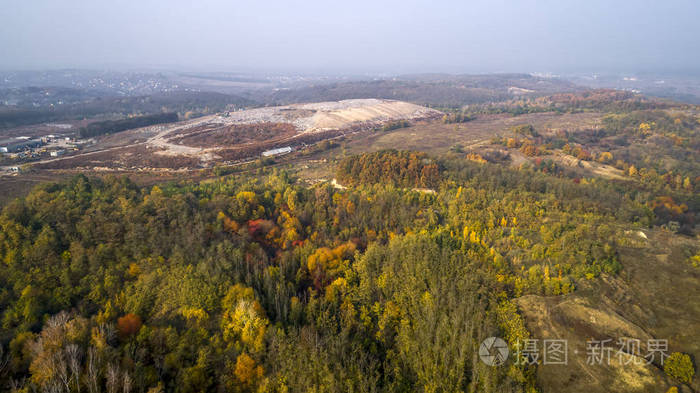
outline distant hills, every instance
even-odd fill
[[[386,79],[325,83],[320,83],[294,89],[274,90],[270,91],[260,90],[250,93],[249,97],[254,101],[277,104],[285,104],[299,102],[332,101],[347,99],[365,98],[369,97],[407,101],[422,105],[437,107],[456,107],[493,101],[500,101],[523,95],[537,96],[560,92],[574,92],[582,89],[570,82],[561,79],[537,77],[526,74],[460,75],[436,74],[420,74]]]

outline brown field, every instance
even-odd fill
[[[97,151],[93,153],[75,156],[43,163],[34,164],[33,167],[37,169],[77,169],[90,170],[139,169],[143,170],[158,169],[197,168],[200,163],[199,159],[187,156],[177,156],[157,154],[165,149],[150,146],[143,144],[116,148],[106,151]]]
[[[23,173],[18,175],[1,177],[0,182],[0,207],[3,206],[12,200],[16,198],[25,196],[34,187],[43,183],[55,182],[63,180],[71,176],[69,175],[60,175],[43,171],[39,173]]]
[[[82,127],[92,122],[89,120],[63,120],[61,121],[51,122],[39,124],[35,124],[5,129],[2,130],[2,138],[18,137],[25,136],[35,138],[46,136],[50,134],[69,135],[73,135]]]
[[[437,154],[445,152],[458,143],[465,147],[478,146],[487,142],[493,137],[500,134],[504,135],[510,132],[510,127],[522,124],[530,124],[542,132],[568,129],[569,130],[594,127],[599,123],[601,117],[599,113],[589,112],[570,114],[558,114],[550,112],[527,114],[517,116],[505,115],[483,115],[470,122],[458,124],[445,124],[440,121],[422,121],[413,126],[384,133],[376,133],[367,138],[358,139],[348,144],[348,148],[353,152],[371,151],[392,148],[397,149],[418,150]]]
[[[293,125],[286,123],[255,123],[251,124],[236,124],[220,126],[201,126],[196,128],[181,136],[177,136],[170,139],[170,142],[190,146],[204,148],[214,146],[232,146],[244,144],[248,144],[263,141],[272,141],[291,137],[296,134],[296,130]]]

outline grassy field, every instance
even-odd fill
[[[377,132],[366,138],[358,138],[347,144],[348,149],[353,153],[379,150],[388,148],[424,151],[430,153],[443,153],[456,144],[461,144],[466,147],[490,140],[494,136],[508,133],[510,128],[516,125],[530,124],[539,130],[573,130],[598,126],[601,117],[599,113],[589,112],[569,114],[558,114],[549,112],[528,114],[513,116],[505,114],[499,115],[483,115],[470,122],[458,124],[445,124],[440,121],[429,121],[419,122],[413,126],[386,132]]]
[[[537,130],[576,130],[594,127],[600,123],[601,114],[593,112],[559,114],[550,112],[526,114],[518,116],[504,115],[483,115],[470,122],[458,124],[446,124],[439,120],[421,121],[409,127],[388,131],[378,131],[351,135],[338,142],[338,147],[318,153],[310,154],[306,160],[295,160],[294,167],[302,178],[312,181],[319,179],[330,179],[333,175],[333,162],[342,156],[385,149],[414,150],[437,155],[447,152],[456,145],[460,145],[467,149],[488,145],[493,136],[509,134],[512,126],[531,123]],[[512,163],[518,165],[528,159],[515,150],[512,154]]]
[[[7,176],[0,178],[0,206],[4,205],[15,198],[25,196],[34,187],[40,184],[50,182],[60,181],[68,177],[51,173],[41,173],[23,174],[25,173],[13,176]]]

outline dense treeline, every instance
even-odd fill
[[[442,121],[446,124],[466,123],[475,119],[475,115],[468,114],[463,111],[457,111],[455,112],[447,113],[443,116]]]
[[[394,121],[391,121],[384,124],[379,130],[386,132],[403,128],[406,128],[411,126],[411,122],[407,120],[398,120]]]
[[[6,206],[0,215],[0,302],[1,318],[0,343],[9,360],[0,377],[3,389],[46,392],[355,391],[424,391],[535,392],[534,369],[525,366],[487,367],[474,354],[484,337],[501,336],[512,346],[529,335],[511,299],[524,294],[561,294],[573,291],[579,280],[595,279],[602,273],[615,274],[620,268],[616,252],[619,227],[650,223],[649,211],[612,188],[596,184],[582,185],[536,173],[471,162],[456,155],[437,160],[421,153],[385,151],[350,158],[340,164],[338,175],[350,188],[341,190],[324,183],[311,188],[299,186],[285,172],[269,172],[251,178],[233,177],[204,182],[138,187],[126,178],[89,179],[81,175],[63,184],[44,185]],[[434,186],[434,193],[409,188]]]
[[[610,89],[595,89],[568,93],[559,93],[551,95],[535,97],[531,95],[514,99],[506,99],[485,103],[470,104],[463,109],[472,114],[500,114],[505,113],[515,116],[533,113],[553,112],[558,113],[571,113],[591,111],[622,113],[633,111],[671,109],[681,105],[658,99],[649,98],[629,92]]]
[[[380,80],[364,81],[353,81],[322,84],[294,89],[277,89],[273,91],[260,90],[249,93],[255,101],[273,104],[286,104],[302,102],[332,101],[372,97],[407,101],[429,106],[456,108],[469,105],[507,100],[513,97],[512,87],[517,86],[528,91],[528,97],[564,91],[574,91],[579,89],[569,82],[551,78],[540,78],[525,74],[462,75],[434,74],[432,75],[419,75]]]
[[[17,105],[9,106],[0,105],[0,129],[56,121],[91,119],[101,119],[137,115],[156,114],[164,112],[176,112],[185,117],[221,112],[227,110],[256,105],[251,101],[237,96],[210,92],[195,92],[179,91],[155,94],[148,96],[124,97],[114,97],[86,90],[47,88],[25,88],[31,92],[23,92],[20,96],[26,96],[27,101],[21,100]],[[46,92],[50,92],[51,102],[44,102],[35,96],[47,98]],[[38,102],[41,106],[37,107],[33,104]],[[0,91],[0,101],[4,92]]]
[[[434,187],[438,184],[440,177],[438,165],[424,153],[392,150],[384,150],[379,152],[346,158],[340,162],[337,173],[339,180],[350,184],[371,183],[387,183],[395,186],[410,187]]]
[[[79,134],[81,138],[86,138],[115,133],[126,130],[158,124],[175,122],[178,121],[178,114],[170,112],[172,113],[165,113],[132,117],[119,120],[114,120],[102,121],[91,123],[79,130]]]

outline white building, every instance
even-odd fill
[[[288,146],[284,147],[265,151],[261,154],[265,157],[268,157],[278,155],[286,154],[291,152],[292,148]]]

